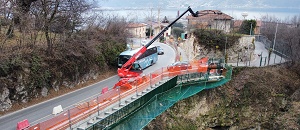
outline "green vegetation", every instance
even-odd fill
[[[181,28],[177,27],[173,27],[171,33],[175,38],[181,37],[181,33],[184,33],[184,30]]]
[[[254,30],[256,26],[257,22],[256,24],[256,20],[244,20],[242,23],[242,24],[239,29],[239,33],[249,35],[253,35],[254,34]]]
[[[31,59],[29,59],[30,65],[31,63],[30,70],[30,80],[27,85],[29,89],[29,91],[28,91],[31,97],[34,97],[35,93],[34,89],[40,89],[44,87],[51,88],[50,82],[51,74],[48,67],[41,65],[43,64],[42,57],[38,56],[37,54],[33,53],[31,57]],[[24,61],[26,61],[25,59]]]
[[[296,129],[300,127],[299,109],[300,105],[299,94],[299,76],[295,70],[299,68],[299,64],[292,66],[280,65],[261,68],[251,67],[253,68],[241,67],[233,68],[233,76],[231,81],[223,86],[213,89],[202,91],[198,94],[177,103],[150,123],[148,126],[157,126],[156,129],[195,129],[246,129]],[[187,123],[189,127],[186,126]]]
[[[300,124],[300,115],[298,115],[298,119],[297,122],[299,126]]]
[[[146,36],[149,37],[150,37],[150,33],[151,31],[151,36],[153,36],[154,32],[153,34],[153,29],[149,28],[147,28],[146,31]]]
[[[178,22],[175,23],[171,26],[173,27],[177,27],[183,29],[184,25],[182,23]]]
[[[205,48],[209,50],[216,48],[220,50],[221,51],[225,49],[225,45],[226,43],[226,48],[229,48],[236,44],[241,36],[240,34],[226,34],[219,30],[210,30],[202,29],[198,29],[193,32],[193,33],[198,40],[198,44],[200,45],[204,45]],[[227,44],[226,41],[226,36],[227,38]]]
[[[18,104],[40,99],[41,95],[45,96],[49,93],[51,98],[55,93],[51,93],[53,88],[56,92],[61,89],[66,90],[72,90],[73,87],[82,87],[81,84],[89,81],[100,75],[111,74],[111,70],[116,70],[116,58],[121,52],[125,50],[126,46],[127,33],[125,28],[127,23],[124,19],[113,17],[103,20],[99,20],[99,16],[89,16],[89,18],[83,18],[81,15],[90,9],[90,2],[84,0],[80,2],[76,1],[50,1],[43,4],[39,1],[28,1],[28,6],[24,7],[20,4],[13,5],[11,10],[0,13],[0,16],[6,16],[13,13],[19,15],[14,15],[10,17],[0,17],[0,83],[0,87],[9,89],[9,93],[7,97],[2,97],[13,103],[13,107]],[[1,7],[7,11],[8,3],[4,3]],[[58,7],[52,5],[63,5]],[[63,91],[59,94],[63,93],[68,91]],[[6,108],[8,111],[10,108]]]
[[[172,26],[171,34],[177,39],[179,37],[181,37],[181,34],[184,33],[184,28],[183,30],[184,25],[181,23],[174,23]]]
[[[165,39],[162,35],[159,39],[160,42],[163,43],[165,42]]]
[[[97,46],[99,50],[101,50],[103,56],[105,60],[105,63],[110,66],[116,66],[117,64],[116,58],[119,54],[125,50],[124,45],[125,44],[119,44],[117,43],[119,42],[114,39],[107,39],[107,40],[103,42],[103,44]],[[110,45],[115,45],[113,46]]]

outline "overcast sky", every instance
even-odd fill
[[[203,10],[207,9],[214,10],[216,9],[226,13],[232,16],[236,19],[242,19],[241,13],[246,12],[249,14],[248,19],[256,19],[261,17],[261,15],[271,15],[276,16],[282,19],[288,16],[300,15],[300,0],[121,0],[123,1],[117,0],[97,0],[97,6],[103,9],[139,9],[148,10],[151,8],[155,9],[159,8],[163,11],[160,13],[165,13],[170,16],[171,10],[175,11],[173,12],[175,17],[177,12],[176,10],[183,11],[189,6],[194,10]]]

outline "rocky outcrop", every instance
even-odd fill
[[[46,97],[48,95],[48,91],[47,87],[43,87],[41,91],[41,95],[44,97]]]
[[[195,95],[179,102],[156,118],[145,128],[148,129],[191,129],[204,130],[227,129],[231,130],[250,129],[300,129],[300,107],[299,94],[300,76],[290,69],[283,65],[260,68],[234,68],[232,80],[226,84],[217,88],[202,91]]]
[[[83,84],[90,80],[94,80],[98,77],[99,73],[97,68],[92,69],[90,70],[85,74],[80,77],[78,73],[78,77],[76,81],[72,81],[66,78],[58,78],[54,79],[48,84],[40,84],[43,86],[35,87],[34,86],[34,82],[31,82],[31,77],[30,75],[31,71],[29,67],[22,67],[24,68],[14,71],[14,73],[11,73],[5,77],[0,78],[0,111],[5,111],[10,110],[10,109],[14,103],[26,103],[31,100],[35,98],[37,98],[41,96],[46,98],[49,94],[49,90],[52,89],[55,91],[59,91],[61,87],[69,88],[73,88],[77,85]],[[62,77],[62,72],[58,72],[57,76]]]
[[[217,49],[212,51],[204,48],[205,47],[198,44],[198,39],[196,39],[194,35],[191,35],[191,37],[187,39],[183,42],[180,45],[180,47],[188,53],[186,53],[189,60],[191,60],[199,58],[206,56],[220,58],[224,58],[224,56],[225,52],[222,52],[218,50]],[[238,55],[244,61],[249,60],[251,54],[253,58],[253,56],[255,47],[253,43],[253,40],[256,38],[253,36],[244,36],[240,38],[238,43],[234,46],[230,48],[226,48],[226,52],[228,56],[228,62],[236,62],[237,60]]]
[[[9,89],[5,88],[7,87],[1,86],[0,87],[0,111],[4,111],[9,110],[10,107],[11,109],[12,104],[10,99],[9,98]]]

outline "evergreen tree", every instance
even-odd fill
[[[244,20],[242,24],[239,29],[239,33],[243,34],[252,35],[254,34],[254,30],[256,26],[256,21],[254,20]]]

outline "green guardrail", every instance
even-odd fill
[[[207,75],[199,74],[191,74],[191,78],[195,79],[195,77],[200,76],[198,79],[200,80],[196,80],[188,81],[188,80],[189,78],[183,80],[185,80],[189,82],[184,83],[182,82],[178,84],[178,81],[183,79],[183,76],[186,77],[190,77],[185,75],[177,76],[148,93],[126,106],[102,120],[87,129],[90,130],[106,129],[127,130],[136,130],[144,128],[149,122],[179,101],[186,98],[190,97],[200,92],[205,89],[215,88],[224,84],[231,80],[232,72],[232,66],[226,66],[227,70],[224,78],[216,82],[208,82]],[[206,79],[201,78],[202,75]]]

